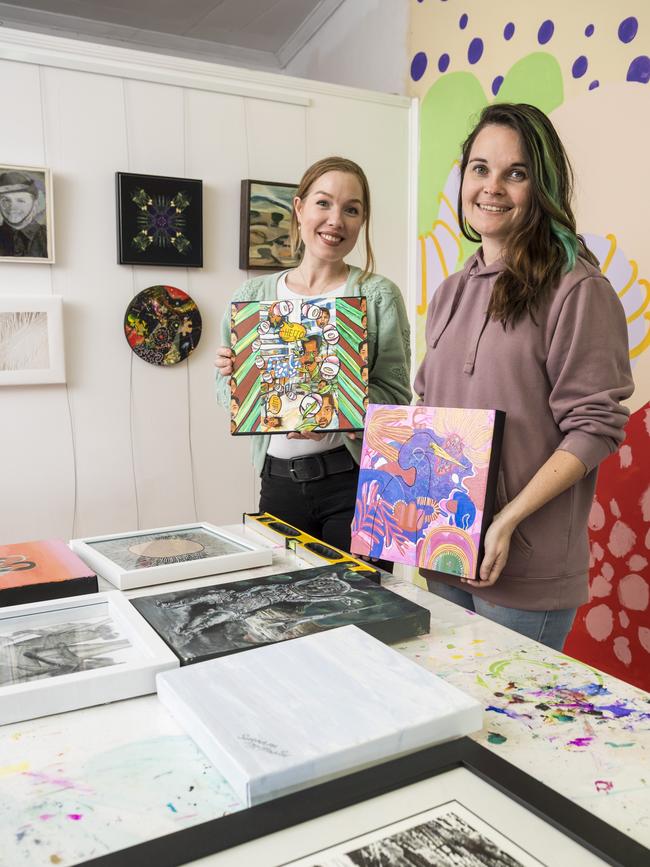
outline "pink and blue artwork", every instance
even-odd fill
[[[484,534],[492,519],[505,415],[500,410],[413,406],[371,405],[367,411],[351,545],[351,552],[468,578],[477,577],[483,551]]]

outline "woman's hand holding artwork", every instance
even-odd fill
[[[217,348],[215,360],[215,365],[221,375],[225,377],[231,375],[233,371],[233,351],[228,347],[222,346]]]
[[[484,542],[485,550],[479,573],[479,580],[461,579],[465,583],[471,586],[485,588],[495,584],[507,562],[511,539],[515,526],[507,521],[502,513],[498,513],[486,533]]]

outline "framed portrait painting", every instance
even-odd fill
[[[122,590],[126,590],[272,564],[272,552],[270,548],[244,539],[228,531],[207,523],[196,523],[71,540],[70,547],[100,575]]]
[[[141,265],[153,265],[169,267],[203,267],[203,251],[202,180],[116,172],[118,264]]]
[[[61,383],[66,381],[65,369],[62,297],[58,296],[0,296],[0,385],[16,385]]]
[[[241,183],[240,240],[240,269],[253,270],[276,270],[293,267],[299,263],[299,256],[292,256],[289,236],[289,231],[293,202],[297,189],[296,184],[245,179]]]
[[[178,665],[176,657],[119,592],[113,591],[8,607],[0,610],[0,725],[142,695],[155,692],[155,674]]]
[[[0,262],[54,263],[54,234],[52,176],[49,168],[41,167],[17,166],[0,164]]]

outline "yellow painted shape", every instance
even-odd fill
[[[0,768],[0,777],[6,776],[10,776],[16,774],[26,772],[30,767],[28,761],[24,761],[11,765],[7,765]]]

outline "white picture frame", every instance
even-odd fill
[[[178,659],[125,598],[118,591],[111,591],[0,608],[0,725],[17,722],[156,692],[155,675],[179,665]]]
[[[62,297],[54,295],[34,296],[0,296],[0,385],[20,385],[62,383],[66,382]]]
[[[31,186],[33,192],[27,192],[33,199],[33,209],[30,216],[26,218],[36,231],[29,231],[25,234],[21,243],[34,245],[34,236],[39,249],[45,248],[45,254],[32,255],[11,251],[7,252],[7,245],[13,246],[8,236],[4,237],[0,234],[0,262],[43,264],[55,263],[54,242],[53,198],[52,172],[49,168],[40,166],[23,166],[0,164],[0,198],[3,194],[24,195],[26,186]],[[0,200],[0,229],[8,216]],[[27,183],[20,184],[21,176]],[[19,225],[24,227],[24,219]],[[23,217],[22,212],[16,219]],[[7,219],[7,226],[11,224]]]
[[[70,540],[70,548],[101,576],[123,591],[268,565],[272,564],[272,550],[265,545],[255,543],[220,527],[204,522],[195,523]],[[147,545],[169,541],[169,536],[175,536],[198,545],[205,541],[207,554],[197,550],[170,556],[152,556],[147,554]],[[223,547],[226,551],[209,555],[210,536],[216,548]],[[131,549],[141,545],[141,551],[133,553]],[[134,544],[124,550],[126,543],[132,540]]]

